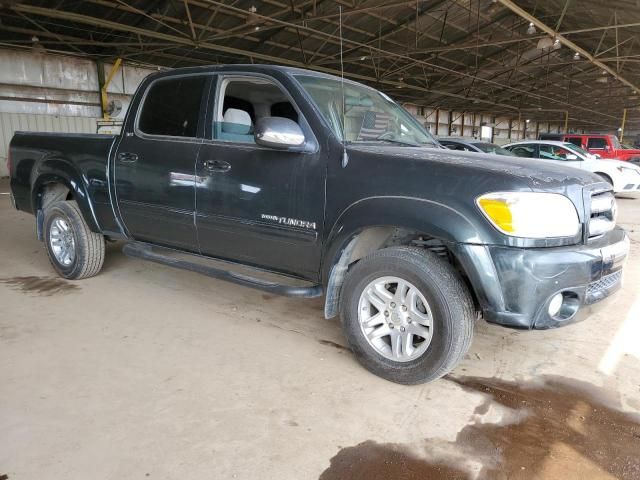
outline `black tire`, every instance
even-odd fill
[[[613,181],[609,175],[602,173],[597,173],[597,175],[603,179],[606,182],[613,186]]]
[[[475,320],[474,304],[467,288],[452,266],[431,252],[414,247],[393,247],[377,251],[359,261],[348,271],[341,291],[340,310],[344,333],[356,358],[368,371],[393,382],[409,385],[430,382],[445,375],[461,360],[470,347]],[[360,297],[367,285],[376,279],[385,276],[395,276],[412,283],[426,299],[432,312],[433,332],[431,342],[425,352],[415,359],[404,362],[390,360],[377,351],[367,340],[359,324],[358,312]]]
[[[98,274],[103,265],[105,254],[105,243],[103,235],[91,231],[75,201],[55,201],[44,208],[44,239],[49,260],[59,275],[67,279],[75,280],[90,277]],[[64,265],[57,260],[51,245],[51,227],[54,220],[59,217],[63,218],[70,227],[75,245],[75,257],[70,265]]]

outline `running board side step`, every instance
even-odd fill
[[[209,277],[227,281],[273,294],[278,295],[309,298],[322,296],[323,290],[322,285],[313,285],[308,282],[309,286],[303,286],[287,285],[251,276],[225,268],[222,268],[218,265],[233,266],[250,270],[258,274],[276,276],[276,274],[234,263],[179,251],[140,242],[129,242],[124,245],[123,253],[128,256],[142,259],[169,266],[202,274]]]

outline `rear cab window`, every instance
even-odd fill
[[[565,141],[579,147],[582,147],[582,137],[567,137],[566,136]]]
[[[590,149],[597,149],[604,150],[607,145],[607,139],[603,137],[590,137],[589,139],[588,137],[587,148]]]

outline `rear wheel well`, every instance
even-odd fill
[[[50,182],[42,185],[36,193],[34,209],[36,217],[36,224],[37,236],[40,241],[43,241],[44,213],[44,209],[50,205],[58,201],[69,200],[74,200],[73,191],[61,182]]]
[[[42,210],[54,202],[64,200],[74,200],[73,192],[64,184],[57,182],[53,182],[51,183],[47,183],[41,186],[36,196],[36,210]]]
[[[466,273],[452,252],[449,243],[422,232],[410,229],[392,226],[378,226],[368,228],[360,232],[349,241],[329,274],[325,306],[325,318],[333,318],[338,312],[338,304],[340,291],[346,274],[350,267],[363,258],[376,251],[393,246],[411,246],[429,250],[445,261],[453,266],[460,275],[470,292],[477,310],[479,310],[479,303],[474,290]]]

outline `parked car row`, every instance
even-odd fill
[[[614,159],[622,161],[629,161],[640,165],[640,149],[636,149],[632,147],[623,146],[615,135],[595,134],[550,134],[548,133],[539,135],[539,140],[550,140],[568,142],[602,158]]]
[[[534,140],[511,143],[503,147],[517,157],[534,158],[542,162],[564,162],[565,165],[589,171],[598,175],[612,185],[615,193],[640,194],[640,167],[630,163],[612,159],[606,160],[598,158],[594,155],[571,143],[567,142],[544,140]]]
[[[552,140],[532,140],[516,142],[501,146],[480,140],[457,138],[440,138],[440,143],[448,149],[526,158],[541,162],[552,163],[563,162],[564,165],[588,171],[596,174],[613,186],[614,193],[627,195],[640,196],[640,166],[631,161],[623,161],[615,159],[602,159],[601,156],[590,152],[572,142]],[[570,138],[588,137],[576,135]],[[609,137],[604,134],[598,137]]]

